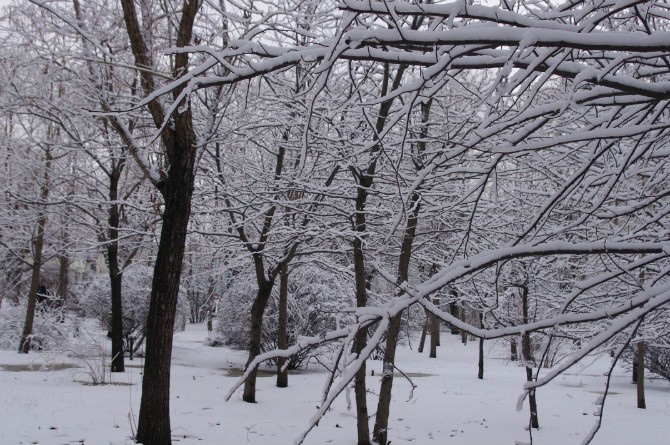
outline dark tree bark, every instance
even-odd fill
[[[479,338],[479,342],[478,363],[478,379],[483,379],[484,375],[484,340],[483,338]]]
[[[484,373],[484,338],[480,337],[479,340],[478,363],[478,379],[483,379]],[[479,311],[479,327],[483,329],[483,313]]]
[[[387,333],[386,347],[383,359],[383,369],[374,428],[373,433],[373,439],[376,443],[386,445],[388,444],[388,428],[390,412],[390,405],[392,398],[393,376],[393,372],[395,364],[395,353],[397,348],[398,334],[400,330],[401,322],[401,313],[391,319]]]
[[[297,248],[297,244],[292,247],[292,252],[287,253],[282,261],[266,273],[264,261],[264,249],[269,237],[272,224],[277,207],[273,205],[266,212],[257,247],[250,243],[242,226],[237,229],[241,239],[252,254],[258,287],[257,294],[252,304],[250,319],[250,338],[249,342],[247,366],[261,353],[262,329],[263,316],[273,288],[276,277],[283,267],[288,264]],[[244,384],[243,401],[250,403],[255,403],[256,384],[258,367],[256,366],[249,374]],[[285,145],[279,146],[275,168],[275,197],[278,193],[278,182],[281,178],[284,164]],[[288,140],[288,130],[283,133],[284,142]]]
[[[278,311],[278,349],[283,350],[288,349],[288,335],[287,328],[288,316],[287,311],[288,307],[288,268],[286,264],[283,264],[281,268],[280,275],[279,300]],[[276,386],[283,388],[288,386],[288,370],[282,369],[286,362],[286,358],[280,357],[277,362],[277,375]]]
[[[371,155],[372,159],[365,171],[350,168],[358,185],[355,204],[356,210],[354,228],[357,234],[353,241],[353,257],[355,274],[357,307],[367,307],[367,290],[369,284],[365,268],[364,245],[363,240],[366,232],[367,222],[366,206],[369,192],[373,186],[381,145],[377,142],[371,149]],[[367,403],[366,374],[366,363],[363,363],[355,377],[355,397],[357,408],[357,429],[358,445],[369,445],[370,439]],[[389,91],[389,87],[393,90],[398,88],[405,69],[404,64],[399,67],[392,85],[390,86],[390,68],[387,63],[384,68],[384,74],[380,93],[383,97]],[[393,99],[381,103],[378,117],[375,126],[375,132],[374,141],[384,127]],[[359,354],[365,348],[367,341],[367,329],[363,328],[357,334],[354,341],[354,353]]]
[[[112,349],[111,372],[125,372],[124,353],[124,342],[122,304],[122,277],[118,265],[118,258],[114,258],[109,265],[109,271],[111,287],[111,305],[112,309],[111,324],[111,335]]]
[[[388,428],[392,396],[393,376],[393,371],[395,367],[395,356],[401,324],[402,311],[390,320],[389,327],[387,333],[386,347],[383,359],[383,371],[380,388],[377,410],[373,432],[373,439],[377,444],[388,445]],[[412,249],[416,234],[418,218],[421,210],[421,199],[420,190],[416,190],[411,196],[408,204],[407,219],[399,254],[398,263],[397,284],[399,285],[408,281],[410,260],[412,255]],[[422,126],[414,154],[414,162],[418,171],[424,163],[422,158],[426,148],[425,144],[428,134],[427,126],[429,119],[432,100],[421,104],[421,118]],[[431,335],[431,354],[433,350],[433,344],[439,336],[433,334],[436,329],[439,333],[439,320],[434,316],[433,326],[438,325]],[[434,264],[431,273],[437,272]],[[415,22],[414,26],[418,26],[418,22]]]
[[[37,232],[33,244],[33,261],[31,267],[31,281],[25,319],[24,326],[18,350],[19,353],[28,353],[32,346],[32,337],[36,305],[37,301],[37,293],[39,288],[45,232],[47,221],[46,209],[40,207],[37,223]],[[44,179],[41,191],[41,197],[43,202],[47,201],[50,189],[50,170],[53,157],[48,150],[46,156]]]
[[[69,288],[70,259],[66,253],[58,255],[59,273],[56,306],[59,310],[58,318],[58,322],[65,323],[65,307],[67,300]],[[67,230],[64,230],[63,237],[64,245],[67,245],[68,240]]]
[[[269,280],[259,287],[251,309],[251,324],[249,346],[249,353],[247,362],[247,366],[261,353],[262,327],[262,321],[263,315],[271,294],[274,282]],[[255,403],[256,385],[258,366],[256,366],[245,381],[243,395],[243,401],[250,403]]]
[[[459,315],[460,320],[465,322],[466,320],[466,316],[467,314],[465,305],[462,304],[459,309]],[[468,337],[468,333],[462,329],[461,334],[461,341],[463,345],[467,345]]]
[[[451,302],[449,305],[449,313],[454,317],[459,317],[459,313],[458,306],[456,302]],[[459,334],[459,330],[453,325],[451,325],[451,334],[453,335],[457,335]],[[455,296],[457,296],[456,295],[455,291],[451,293]]]
[[[427,335],[428,329],[431,324],[431,315],[426,309],[425,312],[426,318],[422,328],[422,331],[418,348],[418,353],[423,353],[425,342]]]
[[[146,351],[137,439],[143,445],[171,445],[170,413],[169,408],[170,384],[170,369],[174,326],[180,279],[186,239],[186,231],[190,215],[193,186],[193,164],[195,156],[183,160],[185,165],[171,164],[170,175],[164,187],[165,207],[161,236],[154,271],[150,304],[147,320]],[[183,147],[185,153],[189,147]]]
[[[383,369],[377,411],[373,433],[373,438],[376,443],[386,445],[388,441],[388,424],[390,413],[390,406],[392,398],[393,376],[393,371],[395,367],[395,356],[400,329],[402,312],[391,318],[387,334],[386,347],[383,359]],[[417,217],[420,210],[419,195],[415,193],[412,197],[412,203],[401,247],[398,270],[398,285],[407,281],[412,250],[412,246],[416,232]],[[431,342],[434,337],[431,335]]]
[[[64,209],[65,214],[61,221],[61,241],[63,251],[58,255],[59,273],[56,306],[60,309],[58,317],[61,323],[65,323],[65,309],[68,299],[70,279],[70,273],[71,259],[68,250],[70,242],[70,232],[69,221],[71,217],[71,208],[67,204]],[[73,199],[75,192],[75,180],[74,177],[70,183],[68,195],[68,199]]]
[[[108,219],[108,239],[106,252],[111,286],[111,335],[112,349],[111,372],[125,372],[124,353],[124,343],[122,297],[122,274],[119,265],[118,253],[119,221],[120,221],[118,199],[118,185],[123,166],[123,161],[114,166],[109,176],[110,180],[109,193],[110,205]]]
[[[388,442],[388,424],[390,413],[390,406],[392,398],[393,372],[395,365],[395,356],[401,323],[402,312],[391,319],[387,333],[386,347],[383,359],[383,369],[377,411],[373,433],[373,438],[376,443],[386,445]],[[407,281],[409,273],[409,267],[412,251],[412,247],[416,234],[416,226],[421,206],[419,193],[413,193],[406,226],[399,257],[397,282],[400,284]],[[431,344],[436,336],[431,335]]]
[[[146,353],[142,387],[142,395],[136,440],[145,445],[171,445],[171,435],[169,401],[170,387],[170,368],[177,300],[184,256],[187,230],[191,211],[191,203],[194,185],[197,146],[193,128],[192,107],[182,105],[183,110],[172,117],[172,125],[161,131],[161,141],[168,165],[167,174],[162,173],[160,179],[149,177],[163,196],[164,204],[161,234],[154,270],[150,303],[146,326]],[[125,23],[136,65],[140,67],[152,67],[150,49],[146,46],[133,0],[121,0]],[[194,21],[200,5],[199,0],[184,0],[175,47],[182,47],[190,45]],[[156,127],[162,126],[166,114],[159,100],[148,101],[147,107]],[[150,94],[157,90],[152,69],[141,69],[139,74],[144,94]],[[174,56],[173,78],[178,78],[188,71],[188,53],[179,53]],[[173,98],[177,98],[183,88],[173,90]]]
[[[367,200],[368,192],[366,187],[360,187],[357,193],[355,223],[355,229],[358,234],[353,241],[353,259],[355,275],[355,290],[357,307],[367,307],[367,286],[363,245],[362,237],[366,229],[366,222],[365,205]],[[368,418],[366,376],[367,371],[366,362],[363,362],[355,377],[354,385],[356,406],[357,432],[357,445],[370,445],[369,422]],[[353,352],[358,356],[365,347],[367,342],[367,327],[358,331],[354,340]]]
[[[440,321],[438,317],[431,316],[431,334],[430,351],[429,358],[437,358],[437,348],[439,345],[440,325]],[[434,299],[433,303],[437,304],[438,300]]]
[[[640,409],[646,409],[645,393],[644,388],[644,379],[645,357],[645,346],[646,346],[644,341],[637,342],[637,368],[636,372],[637,376],[636,380],[637,388],[637,407]]]
[[[213,328],[213,311],[210,307],[208,310],[207,321],[207,328],[208,332],[212,332]]]
[[[510,341],[510,360],[513,361],[518,361],[518,351],[516,338],[511,338]]]
[[[66,305],[69,289],[69,285],[70,259],[66,253],[58,255],[59,271],[57,294],[57,307],[62,308]],[[63,233],[64,244],[67,244],[67,233]]]
[[[533,382],[533,375],[532,368],[528,365],[535,362],[532,356],[530,333],[527,332],[522,335],[522,351],[526,374],[526,378],[528,382]],[[529,402],[531,423],[531,427],[538,429],[539,423],[535,388],[529,391]],[[528,288],[525,284],[520,286],[522,291],[522,322],[527,325],[530,322],[529,313]]]

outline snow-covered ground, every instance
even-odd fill
[[[515,406],[526,376],[523,369],[505,359],[501,344],[486,342],[485,380],[477,380],[477,341],[463,346],[457,337],[444,333],[437,359],[430,359],[405,346],[398,354],[398,366],[412,378],[417,387],[410,399],[410,384],[402,378],[395,379],[389,438],[393,444],[510,444],[531,442],[527,431],[528,407],[517,413]],[[289,388],[276,388],[274,377],[259,377],[257,404],[244,404],[238,391],[228,403],[223,398],[236,379],[229,370],[240,368],[246,358],[243,353],[203,345],[207,332],[202,325],[188,325],[186,332],[176,333],[172,371],[171,419],[175,444],[290,444],[300,433],[316,410],[327,373],[314,367],[289,376]],[[139,407],[141,384],[142,360],[126,361],[127,372],[111,376],[115,385],[91,386],[88,368],[67,366],[86,364],[75,357],[45,353],[22,355],[9,351],[0,352],[0,444],[79,444],[106,445],[129,444]],[[603,356],[572,370],[538,392],[540,431],[533,431],[533,443],[540,445],[579,444],[595,422],[596,401],[603,392],[609,359]],[[670,385],[664,380],[646,381],[647,410],[637,410],[635,388],[625,370],[616,368],[604,409],[604,423],[593,444],[628,444],[670,445]],[[306,444],[356,444],[355,415],[343,395],[307,439]],[[381,365],[374,360],[368,367],[377,375],[369,378],[369,390],[377,392]],[[376,396],[370,393],[370,413],[376,412]]]

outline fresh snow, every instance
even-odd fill
[[[393,444],[512,444],[529,442],[527,403],[518,413],[516,404],[525,382],[525,370],[506,359],[507,352],[500,341],[486,341],[485,380],[477,380],[477,341],[460,344],[460,337],[443,332],[437,360],[416,352],[416,340],[398,351],[397,364],[417,385],[410,400],[411,385],[401,376],[394,380],[394,400],[391,410],[389,438]],[[276,388],[274,376],[259,377],[256,405],[241,401],[241,391],[236,391],[229,402],[223,399],[240,375],[230,371],[240,368],[245,361],[246,353],[205,346],[206,331],[203,325],[188,325],[186,331],[176,334],[173,354],[171,414],[174,444],[290,444],[306,429],[310,418],[317,412],[327,372],[313,363],[308,370],[290,373],[288,389]],[[0,445],[41,444],[130,445],[133,428],[138,414],[141,389],[142,360],[126,361],[127,371],[111,376],[116,385],[90,386],[86,369],[63,366],[68,364],[81,365],[81,361],[65,354],[43,353],[18,354],[12,351],[0,351],[0,401]],[[579,444],[595,424],[598,400],[602,398],[610,357],[589,357],[538,391],[540,431],[533,431],[533,443],[540,445]],[[630,383],[630,373],[617,366],[611,381],[610,392],[605,401],[603,426],[592,443],[612,445],[621,444],[667,445],[670,438],[670,384],[662,379],[646,380],[647,410],[636,409],[635,385]],[[305,444],[356,444],[355,409],[347,409],[347,398],[344,392],[333,404],[331,409],[307,437]],[[370,412],[374,417],[379,380],[382,373],[380,361],[369,361],[368,372],[374,370],[376,375],[368,378]]]

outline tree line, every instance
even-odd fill
[[[235,294],[246,311],[248,365],[240,384],[245,402],[256,402],[256,377],[260,362],[277,359],[280,386],[286,386],[285,361],[310,349],[329,344],[336,352],[336,365],[310,430],[342,391],[354,384],[358,444],[387,443],[397,346],[409,312],[420,313],[437,340],[438,320],[481,340],[507,337],[514,356],[519,338],[532,428],[537,426],[536,390],[592,352],[609,350],[617,361],[631,344],[668,344],[668,101],[670,97],[668,8],[662,1],[546,2],[502,1],[496,7],[463,2],[346,1],[100,0],[61,2],[31,0],[31,5],[9,6],[3,14],[1,104],[3,165],[1,253],[5,302],[26,302],[26,316],[18,349],[29,352],[40,285],[47,265],[58,263],[58,297],[67,298],[69,270],[75,259],[101,252],[108,270],[112,371],[124,371],[124,275],[138,265],[153,268],[144,328],[146,359],[136,440],[146,445],[171,444],[169,409],[170,362],[174,329],[183,297],[190,301],[193,322],[210,318],[216,300]],[[289,301],[312,299],[318,313],[342,313],[289,345]],[[384,361],[377,410],[367,408],[366,360],[378,352]],[[263,345],[268,309],[277,319],[276,350]],[[569,357],[538,378],[558,346],[569,345]],[[368,412],[376,412],[371,433]]]

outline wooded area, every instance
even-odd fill
[[[511,356],[525,367],[530,431],[541,423],[540,388],[589,355],[606,352],[616,361],[635,362],[640,388],[638,407],[644,408],[644,369],[668,377],[670,366],[670,214],[670,5],[660,0],[447,2],[366,0],[120,0],[32,0],[7,7],[2,15],[0,100],[2,166],[0,207],[1,307],[20,307],[25,320],[1,326],[0,343],[23,353],[48,346],[53,333],[35,314],[73,311],[97,318],[110,330],[112,372],[125,372],[124,353],[144,348],[145,364],[136,440],[146,445],[171,445],[170,370],[174,331],[184,323],[210,323],[210,342],[248,351],[247,370],[227,397],[243,386],[243,401],[255,403],[258,366],[269,359],[277,361],[277,386],[288,386],[287,372],[311,357],[330,357],[333,372],[306,435],[351,384],[355,392],[358,444],[387,444],[397,348],[412,331],[431,335],[431,356],[435,356],[441,322],[457,333],[480,340],[480,379],[484,377],[483,341],[507,337]],[[377,407],[367,407],[366,361],[373,355],[384,359]],[[599,420],[584,443],[597,434]]]

